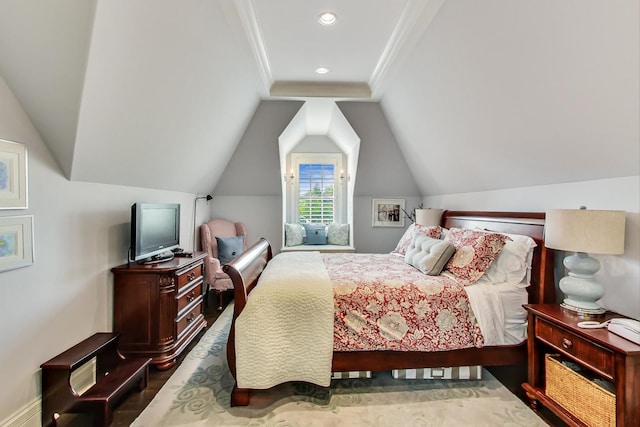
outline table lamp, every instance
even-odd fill
[[[416,224],[424,226],[435,226],[440,225],[441,218],[443,213],[443,209],[416,209],[415,214]]]
[[[596,259],[591,257],[586,253],[615,255],[624,253],[625,219],[625,211],[597,210],[587,210],[585,206],[578,209],[551,209],[546,212],[545,225],[545,246],[551,248],[575,253],[564,258],[563,264],[568,271],[568,275],[562,278],[558,284],[565,297],[562,307],[580,314],[603,314],[606,310],[596,303],[604,294],[604,287],[594,279],[594,275],[600,268],[600,262]]]

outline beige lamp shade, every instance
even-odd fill
[[[442,209],[416,209],[416,224],[424,226],[435,226],[440,225],[440,222],[443,211]]]
[[[574,209],[553,209],[546,212],[545,225],[545,246],[550,248],[567,251],[600,254],[624,254],[625,222],[625,211]]]

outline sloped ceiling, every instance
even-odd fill
[[[379,102],[422,195],[466,192],[634,175],[640,175],[639,5],[637,1],[573,0],[514,1],[510,0],[321,0],[161,0],[56,0],[49,2],[27,0],[0,3],[0,73],[13,91],[69,179],[207,194],[215,189],[261,99],[304,99],[304,92],[272,96],[272,88],[313,88],[318,94],[348,101],[346,86],[369,89],[364,101]],[[338,19],[334,27],[322,28],[314,20],[326,9],[336,10]],[[319,65],[332,71],[320,77],[312,72]]]
[[[58,0],[50,2],[29,0],[20,2],[8,1],[0,2],[0,73],[26,112],[68,177],[72,166],[77,124],[95,10],[96,0]]]
[[[639,1],[609,2],[603,0],[519,1],[484,0],[478,1],[446,1],[406,62],[387,87],[381,103],[403,152],[423,194],[448,194],[638,175],[640,171],[640,58]]]

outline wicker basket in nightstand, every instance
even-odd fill
[[[608,427],[616,425],[616,398],[615,394],[603,388],[591,380],[561,363],[559,355],[547,354],[545,358],[546,395],[568,410],[587,425],[597,427]]]
[[[614,422],[617,427],[637,425],[640,415],[637,392],[640,388],[640,346],[604,329],[583,329],[576,325],[585,318],[565,310],[559,304],[529,304],[524,306],[528,313],[528,381],[522,385],[534,409],[544,405],[568,425],[574,427],[589,425],[610,425]],[[577,374],[565,366],[559,366],[545,356],[549,354],[559,354],[582,374]],[[602,322],[614,318],[624,317],[617,313],[608,312],[598,320]],[[596,409],[597,415],[588,415],[590,409]],[[599,421],[610,416],[610,422]],[[560,384],[554,384],[554,380],[560,380]],[[582,380],[589,381],[580,386]],[[610,402],[613,394],[615,403]],[[547,369],[555,372],[547,374]]]

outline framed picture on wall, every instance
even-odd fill
[[[0,139],[0,209],[26,209],[28,206],[27,193],[27,150],[24,144]]]
[[[23,216],[8,216],[4,217],[0,216],[0,272],[28,266],[34,263],[33,214]]]
[[[404,227],[404,218],[403,211],[405,208],[405,199],[396,199],[372,198],[372,227]]]

